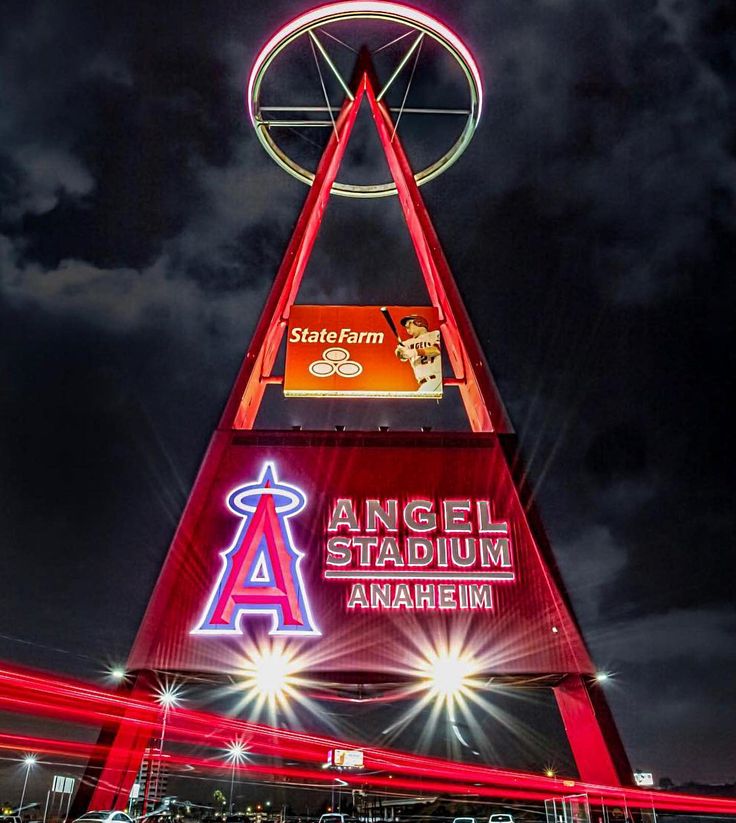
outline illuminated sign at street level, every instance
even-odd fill
[[[348,769],[360,769],[364,768],[364,752],[361,750],[344,750],[337,749],[328,751],[327,761],[327,765],[339,770]]]
[[[287,519],[302,511],[307,502],[305,496],[297,487],[278,482],[275,466],[266,463],[258,481],[235,489],[228,495],[227,504],[231,511],[242,516],[243,520],[234,543],[223,555],[224,566],[213,589],[203,616],[192,634],[241,634],[241,618],[250,615],[270,615],[272,619],[271,635],[320,635],[314,624],[300,569],[303,554],[294,547]]]

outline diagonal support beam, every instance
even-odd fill
[[[349,100],[354,100],[354,95],[343,79],[337,68],[324,47],[321,42],[311,30],[308,33],[313,43],[322,55],[325,61],[335,76],[346,95]]]
[[[424,37],[424,33],[422,31],[415,40],[390,77],[378,94],[376,99],[380,102],[387,92],[413,54],[421,43]]]
[[[256,416],[282,340],[290,309],[294,302],[322,220],[332,186],[336,178],[363,97],[365,86],[360,83],[355,94],[346,100],[336,120],[335,127],[321,159],[313,182],[271,290],[234,387],[221,419],[220,428],[250,429],[254,427]]]
[[[366,72],[366,96],[392,176],[396,184],[401,205],[432,302],[439,310],[450,361],[472,429],[477,432],[510,432],[511,427],[482,350],[442,249],[441,245],[420,193],[407,157],[399,139],[394,132],[394,125],[388,108],[376,98],[372,77]]]

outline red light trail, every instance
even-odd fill
[[[308,780],[329,789],[335,777],[321,768],[330,749],[358,747],[363,749],[367,773],[341,772],[340,779],[350,786],[495,798],[538,800],[584,793],[596,804],[672,811],[736,815],[736,800],[627,788],[601,786],[572,779],[470,765],[383,748],[367,747],[318,735],[286,730],[203,711],[179,707],[168,712],[167,738],[175,744],[192,744],[214,750],[211,757],[191,756],[172,751],[164,756],[170,766],[192,768],[205,772],[228,772],[234,765],[226,761],[226,750],[235,738],[243,741],[249,756],[287,758],[301,762],[299,766],[286,766],[268,762],[235,764],[236,773],[284,781]],[[162,709],[152,692],[146,699],[118,693],[89,683],[4,665],[0,670],[0,708],[7,712],[38,717],[50,717],[93,727],[113,721],[130,723],[153,738],[160,732]],[[0,733],[0,750],[85,760],[107,754],[104,746],[71,740]],[[134,755],[138,750],[135,746],[120,752],[122,768],[127,769],[126,755]]]

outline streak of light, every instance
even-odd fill
[[[368,785],[473,796],[537,799],[587,792],[592,803],[614,806],[624,802],[631,807],[670,811],[736,814],[736,803],[733,799],[595,785],[577,780],[482,766],[476,766],[383,748],[363,747],[367,772],[342,775],[351,786]],[[139,729],[148,729],[153,737],[159,726],[160,708],[149,694],[148,699],[126,697],[90,684],[4,665],[0,669],[0,706],[18,713],[60,717],[67,720],[85,719],[90,724],[99,724],[100,720],[131,722]],[[350,747],[349,743],[317,735],[276,728],[181,707],[171,718],[171,733],[177,740],[223,748],[239,734],[250,736],[249,751],[257,746],[262,752],[305,762],[295,768],[264,763],[249,763],[236,766],[238,773],[308,779],[318,783],[332,777],[308,764],[322,764],[328,749]],[[167,763],[223,772],[221,753],[218,761],[167,753]],[[34,752],[28,741],[0,734],[0,747],[23,744],[21,752]],[[64,741],[65,745],[89,750],[90,745]],[[59,741],[47,741],[46,746],[60,745]]]

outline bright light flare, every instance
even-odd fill
[[[266,721],[272,724],[283,722],[296,725],[301,722],[296,713],[306,712],[321,718],[324,713],[323,707],[309,696],[307,690],[314,684],[304,676],[305,671],[318,665],[319,661],[326,659],[324,649],[320,647],[320,657],[314,657],[291,639],[269,638],[256,643],[253,639],[247,642],[237,672],[232,672],[231,681],[221,689],[222,696],[236,697],[230,711],[237,716],[247,713],[250,720],[254,722]],[[328,724],[332,729],[334,722],[328,719]]]
[[[119,683],[125,680],[127,676],[127,672],[124,667],[120,666],[113,666],[108,669],[108,677],[115,682]]]
[[[267,645],[251,648],[243,662],[240,677],[234,686],[241,695],[236,711],[241,713],[247,706],[251,706],[251,717],[257,719],[265,710],[271,721],[275,721],[279,711],[283,712],[287,718],[294,720],[292,703],[304,703],[306,699],[297,688],[301,682],[296,675],[302,668],[295,656],[295,651],[287,645],[279,642],[274,642]]]
[[[602,671],[595,673],[595,680],[602,683],[607,681],[612,677],[609,673]]]
[[[182,702],[182,688],[181,684],[173,683],[164,683],[155,692],[157,702],[165,709],[171,709],[180,706]]]
[[[431,691],[437,696],[445,698],[452,698],[463,692],[469,685],[469,680],[473,673],[473,667],[470,660],[458,653],[450,652],[438,655],[428,661],[427,674],[427,682]]]
[[[242,740],[236,740],[227,745],[227,756],[226,758],[229,763],[236,764],[240,764],[247,759],[247,747]]]
[[[29,754],[24,757],[23,762],[29,769],[31,767],[37,764],[37,755]]]
[[[262,656],[256,662],[253,677],[255,687],[260,693],[270,697],[283,693],[288,682],[289,674],[289,661],[282,653],[271,652]]]
[[[290,692],[294,682],[295,666],[291,657],[281,649],[274,647],[269,649],[256,652],[246,664],[244,668],[245,677],[244,686],[258,696],[272,702],[282,698]]]

